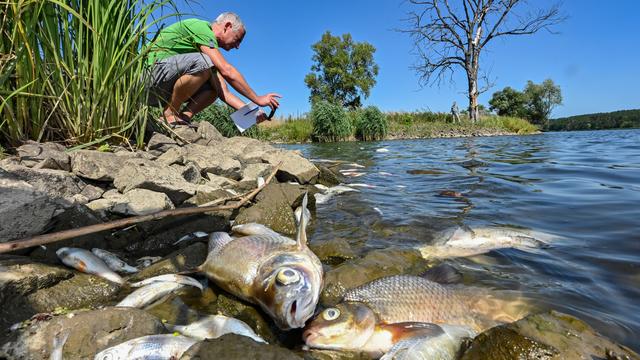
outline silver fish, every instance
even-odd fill
[[[161,258],[163,257],[145,256],[136,260],[136,264],[137,263],[139,267],[145,268],[163,259]]]
[[[208,255],[207,260],[197,269],[203,272],[219,286],[231,293],[247,301],[257,304],[272,317],[278,326],[285,330],[304,326],[306,320],[312,316],[318,301],[322,283],[322,265],[317,257],[307,246],[306,228],[306,218],[302,217],[295,241],[269,230],[268,234],[253,235],[234,238],[220,238]],[[305,194],[302,207],[307,208],[307,195]]]
[[[142,308],[152,304],[173,292],[186,286],[185,284],[173,282],[154,282],[136,290],[130,294],[117,304],[116,307],[129,307]]]
[[[132,287],[140,287],[148,285],[154,283],[167,282],[171,282],[180,284],[193,286],[203,290],[203,285],[197,280],[187,276],[176,274],[166,274],[153,277],[131,284]]]
[[[296,222],[299,223],[300,221],[300,217],[301,217],[303,213],[306,218],[307,226],[311,218],[311,213],[308,209],[304,208],[304,211],[302,206],[299,206],[294,212],[294,214],[296,218]]]
[[[117,272],[132,273],[137,273],[139,270],[136,268],[127,264],[127,263],[119,258],[114,254],[108,251],[98,248],[94,248],[90,251],[105,262],[109,268]]]
[[[184,336],[176,336],[172,334],[163,334],[161,335],[152,335],[136,338],[104,350],[95,355],[94,360],[170,360],[179,359],[182,355],[187,350],[197,342],[197,340]]]
[[[52,345],[52,349],[50,357],[50,360],[63,360],[63,348],[70,334],[70,330],[66,329],[56,334],[53,339]]]
[[[63,247],[55,251],[57,255],[64,264],[85,273],[96,275],[121,285],[125,283],[125,280],[116,273],[110,269],[106,263],[91,252],[87,250],[78,248]]]
[[[208,339],[214,339],[230,333],[245,336],[251,338],[257,342],[266,343],[263,339],[254,332],[252,328],[245,323],[237,319],[221,315],[211,315],[200,319],[188,325],[174,325],[164,324],[171,331],[176,331],[184,335],[201,340]]]
[[[432,244],[418,246],[417,248],[425,259],[430,259],[473,256],[485,253],[494,250],[506,248],[513,248],[525,251],[533,251],[542,247],[546,247],[553,241],[560,239],[558,236],[537,231],[504,227],[471,228],[467,227],[456,227],[441,233]]]
[[[252,235],[264,235],[281,236],[280,234],[274,231],[268,227],[262,224],[254,223],[247,223],[245,224],[235,225],[232,227],[232,231],[238,234],[247,236]]]
[[[452,360],[456,359],[461,345],[464,338],[473,338],[476,333],[465,327],[454,326],[450,325],[440,325],[443,332],[434,336],[427,336],[423,337],[419,336],[409,338],[398,342],[381,357],[380,360]]]
[[[208,233],[201,231],[197,231],[185,235],[172,244],[172,245],[176,245],[180,243],[185,241],[189,241],[198,238],[203,238],[208,236]]]

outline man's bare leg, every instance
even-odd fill
[[[163,114],[168,123],[184,123],[186,119],[182,119],[179,112],[181,105],[188,99],[197,92],[204,83],[209,80],[211,74],[209,70],[207,70],[194,74],[186,74],[181,76],[175,83],[169,104],[163,109]]]
[[[217,94],[214,90],[209,90],[198,93],[196,96],[189,100],[181,114],[189,121],[198,113],[200,112],[210,105],[214,103],[217,98]]]

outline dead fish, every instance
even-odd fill
[[[322,204],[326,203],[335,195],[336,195],[348,192],[359,192],[359,190],[353,188],[348,186],[342,185],[337,185],[332,187],[327,188],[323,193],[318,193],[314,194],[315,199],[317,204]]]
[[[164,324],[171,331],[176,331],[182,334],[199,340],[210,339],[214,339],[222,336],[226,334],[235,334],[249,337],[257,342],[266,343],[263,339],[254,332],[252,328],[242,321],[237,319],[221,315],[211,315],[200,319],[188,325],[174,325]]]
[[[389,149],[385,148],[378,148],[380,149],[376,149],[376,152],[382,153],[387,152],[389,152]]]
[[[52,345],[52,349],[50,357],[50,360],[63,360],[63,348],[70,334],[70,330],[66,329],[56,334],[53,339]]]
[[[176,245],[184,241],[187,241],[198,238],[203,238],[208,236],[209,234],[205,232],[199,231],[198,231],[187,234],[179,239],[175,242],[174,241],[173,245]]]
[[[136,290],[127,296],[116,305],[116,307],[127,307],[142,308],[153,304],[171,293],[188,285],[196,286],[202,290],[202,285],[192,278],[194,282],[198,283],[199,287],[193,284],[189,284],[174,282],[153,282]]]
[[[364,183],[351,183],[346,186],[352,187],[356,187],[371,188],[375,188],[378,186]]]
[[[342,173],[349,172],[359,172],[359,169],[357,168],[351,168],[347,169],[341,169],[338,171]]]
[[[378,208],[377,207],[373,207],[373,211],[374,210],[381,216],[383,216],[383,212]]]
[[[312,316],[318,301],[322,283],[323,269],[318,257],[307,247],[306,226],[306,218],[302,217],[297,230],[296,240],[276,234],[271,230],[265,233],[233,238],[222,238],[209,253],[205,262],[197,269],[205,274],[219,286],[231,293],[249,302],[257,304],[272,317],[278,326],[284,330],[303,327],[306,320]],[[302,205],[305,209],[307,205],[307,194],[305,194]]]
[[[257,182],[257,186],[259,187],[263,187],[265,184],[265,179],[262,177],[258,177],[256,181]]]
[[[367,174],[363,172],[351,171],[353,172],[341,172],[342,175],[346,176],[355,177],[359,177]]]
[[[110,269],[117,272],[132,273],[137,273],[139,270],[136,268],[127,264],[127,263],[119,258],[114,254],[108,251],[101,249],[97,248],[93,248],[91,251],[92,253],[104,261]]]
[[[138,259],[136,261],[139,267],[145,268],[163,259],[161,258],[163,257],[146,256]]]
[[[345,165],[351,166],[357,168],[365,168],[365,166],[355,163],[350,163]]]
[[[432,244],[422,245],[418,246],[417,248],[425,259],[430,259],[473,256],[485,253],[494,250],[508,248],[513,248],[525,251],[533,251],[537,249],[549,246],[550,243],[559,239],[561,237],[542,232],[530,230],[505,227],[472,228],[466,227],[456,227],[448,230],[441,233]]]
[[[386,172],[378,172],[379,175],[386,176],[393,176],[393,174]]]
[[[166,282],[171,282],[186,285],[193,286],[199,288],[202,292],[203,288],[201,283],[195,279],[191,277],[178,274],[166,274],[153,277],[131,284],[131,287],[142,287],[153,283]]]
[[[311,212],[307,209],[300,206],[294,211],[294,214],[296,219],[296,223],[299,223],[300,221],[300,217],[301,217],[303,213],[306,218],[306,224],[308,225],[311,219]]]
[[[232,228],[232,232],[242,235],[248,236],[249,235],[267,235],[280,236],[280,234],[274,231],[266,226],[262,224],[254,223],[245,223],[247,224],[234,225]],[[228,238],[229,235],[225,233],[219,233],[218,236],[225,236],[221,234],[225,234]],[[229,240],[222,240],[226,243]]]
[[[146,359],[161,360],[168,360],[179,359],[182,355],[187,350],[197,342],[197,340],[184,336],[176,336],[172,334],[163,334],[159,335],[152,335],[136,338],[104,350],[95,355],[94,360],[142,360]]]
[[[382,356],[380,360],[426,360],[430,359],[445,360],[453,360],[457,358],[462,342],[465,338],[473,338],[476,334],[468,328],[448,325],[440,325],[443,331],[442,333],[432,336],[428,336],[422,337],[418,336],[397,342],[393,347]]]
[[[92,274],[106,279],[119,284],[124,284],[125,280],[116,273],[110,269],[106,263],[91,252],[84,249],[67,247],[63,247],[56,251],[57,255],[64,264],[85,273]]]
[[[522,303],[499,299],[486,289],[456,286],[445,286],[421,277],[405,275],[397,275],[378,279],[347,291],[339,304],[320,313],[307,327],[303,335],[306,343],[310,347],[345,350],[368,346],[371,352],[378,351],[377,355],[389,350],[395,343],[389,341],[389,336],[396,341],[421,336],[435,336],[444,331],[442,326],[447,325],[463,327],[474,332],[480,332],[501,322],[514,321],[525,315]],[[414,327],[416,323],[431,324]]]

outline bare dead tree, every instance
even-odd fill
[[[560,12],[560,4],[556,3],[547,9],[538,9],[532,12],[523,10],[526,0],[408,0],[420,10],[412,11],[407,21],[411,24],[409,29],[400,31],[408,33],[413,37],[418,60],[414,68],[420,76],[420,83],[424,85],[436,82],[440,85],[447,77],[451,80],[455,69],[462,68],[466,72],[468,83],[469,115],[473,122],[478,120],[478,95],[491,87],[485,73],[483,86],[479,88],[478,77],[480,66],[480,54],[487,44],[494,39],[505,36],[533,34],[543,29],[552,32],[552,27],[567,19]]]

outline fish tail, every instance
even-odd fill
[[[306,248],[307,244],[306,227],[308,219],[304,215],[304,213],[307,208],[308,196],[308,192],[305,192],[302,202],[301,209],[302,207],[302,215],[298,224],[298,228],[296,236],[296,242],[300,250]]]

